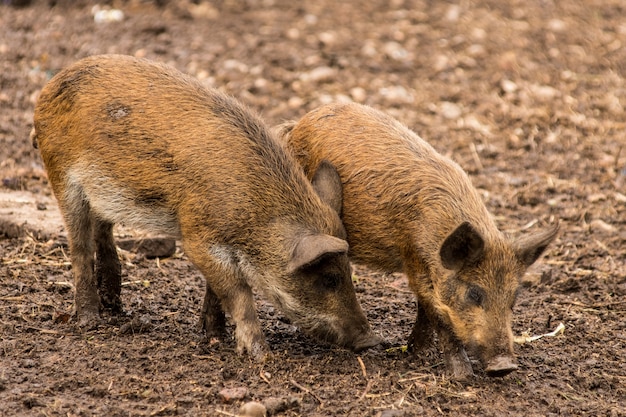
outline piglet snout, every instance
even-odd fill
[[[518,366],[514,358],[510,356],[506,355],[500,355],[488,361],[487,365],[485,370],[488,376],[493,377],[502,377],[516,370],[517,370]]]

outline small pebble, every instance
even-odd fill
[[[265,406],[258,402],[252,401],[246,403],[242,405],[239,412],[242,417],[267,417],[267,411]]]
[[[402,410],[385,410],[379,415],[382,417],[400,417],[405,416],[405,412]]]
[[[350,95],[354,101],[361,103],[365,102],[367,98],[367,94],[366,90],[360,87],[355,87],[350,90]]]
[[[325,66],[321,66],[316,68],[315,68],[307,73],[301,74],[301,80],[306,81],[314,82],[318,83],[332,81],[336,76],[336,71],[332,68]]]
[[[219,395],[223,402],[229,403],[235,400],[239,400],[244,399],[248,392],[247,388],[243,387],[237,387],[233,388],[225,388],[220,391]]]
[[[447,119],[451,120],[456,119],[460,117],[462,113],[460,106],[454,103],[450,102],[442,102],[440,110],[442,116]]]
[[[503,91],[507,93],[512,93],[518,90],[518,87],[516,83],[510,80],[506,79],[503,79],[500,84]]]
[[[336,34],[333,32],[323,32],[318,35],[318,39],[324,44],[327,45],[331,45],[335,43],[337,38]]]
[[[263,403],[269,415],[275,415],[283,412],[290,409],[295,409],[300,407],[300,399],[297,397],[280,398],[278,397],[269,397],[264,400]]]
[[[409,55],[408,51],[400,44],[392,41],[393,42],[388,42],[383,46],[383,50],[385,54],[389,57],[394,60],[401,61],[406,59]]]
[[[393,86],[389,87],[384,87],[379,89],[379,93],[385,100],[388,104],[393,105],[412,104],[415,100],[413,94],[408,90],[402,86]]]
[[[100,24],[100,23],[121,22],[124,18],[124,14],[122,10],[116,9],[101,9],[99,5],[97,5],[92,8],[92,13],[94,17],[94,22]]]

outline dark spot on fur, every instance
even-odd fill
[[[130,114],[130,109],[126,107],[119,107],[121,108],[113,109],[109,110],[109,116],[113,119],[119,119],[124,117]]]
[[[131,114],[131,108],[128,106],[118,102],[113,102],[105,104],[105,112],[108,116],[108,117],[114,121],[117,121],[126,117]]]
[[[152,206],[162,206],[166,205],[167,201],[167,195],[161,192],[153,190],[141,190],[136,196],[136,202],[141,205]]]
[[[142,152],[141,157],[145,159],[149,159],[157,162],[165,171],[172,172],[178,170],[178,165],[175,163],[173,155],[168,151],[163,149],[153,149],[151,150],[146,150]],[[152,142],[151,140],[148,142]]]

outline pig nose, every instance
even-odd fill
[[[494,358],[488,361],[487,366],[485,370],[488,376],[493,377],[502,377],[517,369],[518,367],[516,363],[514,358],[510,356],[501,355]]]
[[[358,353],[369,348],[376,346],[381,343],[383,339],[370,331],[360,336],[355,340],[353,345],[352,350]]]

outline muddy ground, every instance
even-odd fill
[[[516,234],[537,230],[560,218],[562,234],[525,278],[514,316],[514,334],[540,335],[564,324],[564,333],[516,346],[521,369],[501,379],[489,379],[477,364],[475,377],[464,384],[447,379],[435,348],[417,358],[403,351],[415,314],[415,303],[403,277],[356,268],[358,296],[375,331],[388,340],[388,345],[357,354],[312,340],[286,321],[279,312],[259,298],[258,309],[274,358],[261,366],[235,353],[233,342],[207,345],[196,328],[205,281],[178,250],[173,258],[153,259],[123,250],[125,316],[93,331],[80,332],[73,326],[71,274],[64,235],[37,236],[33,233],[0,239],[0,416],[207,416],[236,415],[241,405],[252,400],[264,403],[275,416],[402,416],[427,415],[536,416],[557,415],[626,416],[626,117],[626,6],[622,0],[563,0],[357,1],[217,0],[213,2],[113,1],[108,4],[124,12],[122,21],[95,21],[92,1],[3,1],[0,7],[0,172],[5,190],[22,189],[39,196],[51,195],[38,154],[28,140],[36,94],[55,72],[79,58],[98,53],[124,53],[166,62],[242,100],[273,124],[297,118],[320,104],[344,99],[363,102],[392,114],[466,168],[503,231]]]

